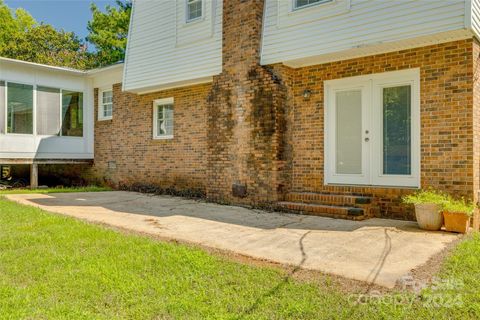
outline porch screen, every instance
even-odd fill
[[[59,135],[60,131],[60,112],[61,108],[60,103],[60,89],[38,86],[37,89],[37,121],[37,133],[40,135]]]
[[[4,134],[5,132],[5,83],[4,81],[0,81],[0,134]]]

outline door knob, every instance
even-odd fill
[[[363,140],[366,142],[369,142],[370,139],[367,137]]]

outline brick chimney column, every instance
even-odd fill
[[[267,68],[260,66],[261,36],[264,5],[264,1],[254,0],[223,0],[223,56],[222,73],[214,78],[208,109],[208,170],[207,197],[213,200],[234,203],[242,203],[259,205],[271,204],[278,200],[282,186],[280,175],[282,163],[282,136],[284,129],[284,117],[283,113],[286,96],[286,91],[280,80]]]

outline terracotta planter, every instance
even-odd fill
[[[470,217],[464,213],[450,212],[444,211],[446,212],[443,212],[445,223],[445,227],[446,231],[456,232],[461,233],[465,233],[468,231],[470,224]]]
[[[416,204],[415,207],[416,220],[420,228],[425,230],[436,231],[440,230],[443,224],[443,216],[440,210],[440,205],[434,204],[426,203],[428,204]]]

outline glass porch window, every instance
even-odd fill
[[[33,134],[33,86],[29,85],[13,83],[7,83],[7,133],[24,134]]]
[[[37,133],[40,135],[60,135],[60,89],[38,86],[37,89],[36,121],[37,125]]]
[[[0,81],[0,134],[4,134],[5,132],[5,92],[5,81]]]
[[[383,88],[383,174],[388,175],[410,175],[412,171],[411,164],[412,143],[411,138],[411,85]]]
[[[70,91],[62,90],[62,120],[61,135],[66,136],[83,137],[83,93],[79,92]]]

